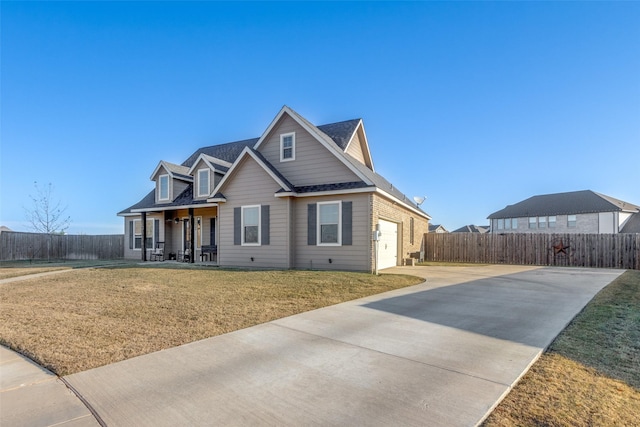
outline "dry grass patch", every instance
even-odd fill
[[[485,426],[597,426],[601,425],[630,426],[639,424],[640,404],[640,271],[627,271],[598,294],[558,337],[536,363],[486,421]]]
[[[60,375],[66,375],[140,355],[240,329],[317,308],[419,283],[423,280],[410,276],[392,275],[376,276],[358,273],[290,271],[237,271],[153,268],[120,268],[112,269],[77,270],[72,273],[0,285],[0,342],[23,353]]]
[[[52,267],[27,267],[5,268],[0,268],[0,280],[28,275],[53,271],[69,269],[71,267],[50,266]]]

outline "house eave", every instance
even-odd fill
[[[199,204],[177,205],[162,207],[140,208],[131,210],[132,213],[153,212],[159,212],[175,210],[181,209],[196,208],[216,207],[219,205],[216,203],[203,203]],[[129,214],[128,216],[133,215]]]
[[[274,196],[279,198],[288,197],[294,197],[298,198],[309,197],[315,197],[335,195],[353,194],[364,193],[371,193],[375,191],[375,187],[366,187],[362,188],[354,189],[339,190],[335,190],[312,192],[305,193],[287,192],[279,192],[274,194]]]
[[[433,219],[428,214],[405,202],[392,195],[381,189],[377,188],[375,193],[380,195],[390,200],[399,204],[407,209],[428,220]]]

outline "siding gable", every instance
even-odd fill
[[[302,186],[359,181],[360,179],[328,149],[287,114],[283,114],[257,150],[285,177],[295,186]],[[280,161],[280,134],[295,132],[295,160],[283,162]]]

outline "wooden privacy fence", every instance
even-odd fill
[[[575,234],[565,233],[561,234],[515,233],[496,234],[458,233],[427,233],[425,237],[425,261],[506,264],[610,268],[633,269],[640,269],[640,234]]]
[[[0,261],[14,260],[85,259],[95,260],[112,259],[119,259],[124,257],[124,235],[57,235],[3,231],[0,235]]]

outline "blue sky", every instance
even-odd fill
[[[427,195],[423,209],[450,230],[469,224],[486,224],[488,214],[533,195],[589,189],[640,205],[640,2],[355,2],[253,3],[185,2],[1,2],[0,225],[27,232],[23,207],[29,206],[34,180],[43,185],[51,182],[72,219],[69,233],[110,234],[124,231],[117,212],[135,203],[154,187],[149,177],[160,160],[180,163],[199,147],[260,136],[283,105],[289,106],[317,125],[362,117],[377,171],[408,195]]]

